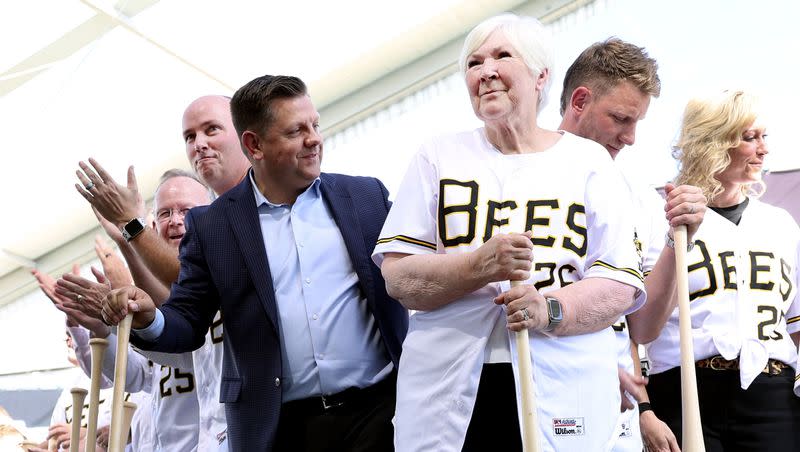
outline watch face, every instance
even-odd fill
[[[561,320],[563,315],[560,302],[556,299],[552,298],[547,298],[548,305],[548,309],[550,318],[554,320]]]
[[[144,229],[144,225],[137,219],[130,222],[126,224],[125,229],[132,236],[137,234],[143,230]]]
[[[122,232],[125,239],[129,241],[143,231],[145,227],[144,223],[140,219],[136,218],[127,223],[123,228]]]

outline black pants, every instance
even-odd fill
[[[515,383],[511,363],[483,364],[475,406],[466,435],[462,452],[485,452],[496,451],[509,452],[522,451],[522,443],[517,410]]]
[[[697,368],[698,394],[705,447],[707,452],[788,451],[800,451],[800,400],[793,393],[794,373],[792,369],[785,369],[781,375],[760,374],[746,390],[741,390],[739,370],[718,370]],[[680,368],[675,368],[663,373],[652,375],[647,388],[654,413],[671,428],[680,444],[682,426],[680,375]]]
[[[274,452],[393,452],[393,426],[391,421],[395,410],[396,379],[393,375],[385,380],[376,384],[374,390],[368,390],[367,395],[358,397],[351,402],[346,402],[339,406],[324,410],[319,405],[308,400],[288,402],[282,406]]]

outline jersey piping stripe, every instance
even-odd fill
[[[591,267],[595,266],[599,266],[607,268],[613,270],[617,271],[621,271],[635,276],[638,280],[643,281],[643,276],[637,270],[630,268],[619,268],[600,260],[596,260],[591,266]]]
[[[395,240],[412,244],[421,246],[435,251],[437,248],[435,244],[417,239],[410,237],[402,235],[396,235],[396,236],[385,238],[380,238],[377,242],[377,244],[389,243]]]
[[[787,324],[791,324],[800,321],[800,316],[797,316],[789,318],[786,320]]]
[[[795,376],[795,382],[799,381],[800,379],[800,374],[799,374]]]

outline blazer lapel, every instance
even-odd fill
[[[348,193],[336,184],[335,179],[324,173],[321,176],[323,198],[330,208],[334,219],[343,237],[350,258],[359,277],[363,292],[368,300],[372,301],[372,276],[370,270],[371,261],[363,240],[363,235],[352,199]]]
[[[233,190],[228,199],[227,217],[247,266],[252,281],[269,319],[276,331],[278,331],[277,310],[271,273],[269,267],[260,226],[259,217],[252,191],[252,187],[249,176]]]

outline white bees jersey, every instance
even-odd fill
[[[142,390],[134,393],[125,393],[125,400],[135,403],[137,407],[132,419],[130,431],[131,437],[131,442],[129,446],[134,451],[154,450],[154,440],[152,415],[151,411],[152,403],[151,396]],[[89,389],[91,381],[87,375],[91,375],[91,350],[89,344],[89,332],[84,327],[69,327],[70,334],[73,338],[73,344],[85,386],[77,385],[84,388]],[[110,424],[111,408],[113,397],[113,388],[109,387],[100,390],[100,403],[98,413],[98,430],[102,427]],[[87,424],[89,399],[87,394],[83,415],[83,427]],[[71,406],[66,414],[71,418],[72,414]],[[108,383],[109,379],[104,379],[103,383]],[[116,345],[110,342],[110,348]]]
[[[198,406],[194,376],[192,371],[155,364],[129,346],[125,390],[129,392],[147,391],[150,395],[151,406],[138,406],[137,410],[151,410],[154,451],[194,452],[198,450]],[[117,336],[112,333],[107,339],[110,343],[103,358],[101,387],[108,388],[113,386]],[[91,365],[91,352],[82,351],[77,354],[83,368],[88,369]],[[89,348],[88,343],[75,346]]]
[[[626,177],[626,182],[631,191],[632,205],[636,215],[635,222],[637,246],[641,261],[641,269],[645,278],[652,271],[664,246],[664,238],[669,226],[665,218],[664,201],[654,187],[637,185]],[[639,409],[635,405],[633,409],[620,413],[619,422],[620,438],[613,450],[617,452],[640,452],[643,447],[639,425]],[[619,367],[631,374],[640,374],[639,363],[634,363],[631,356],[631,342],[626,318],[624,316],[613,326],[619,345]]]
[[[82,369],[75,368],[73,376],[69,385],[65,387],[56,402],[51,417],[50,425],[62,423],[71,424],[73,420],[73,398],[70,390],[75,387],[81,388],[89,390],[91,382]],[[104,389],[100,391],[98,414],[98,428],[109,425],[110,421],[110,410],[112,394],[111,389]],[[89,397],[87,393],[82,411],[80,422],[82,427],[86,427],[88,424]]]
[[[635,309],[645,300],[638,258],[634,245],[632,214],[624,181],[606,152],[598,144],[566,133],[555,146],[543,152],[520,155],[503,155],[486,140],[483,129],[441,138],[426,146],[414,158],[392,206],[373,255],[374,261],[380,266],[384,253],[441,254],[472,252],[499,232],[533,230],[534,264],[530,282],[544,293],[591,276],[617,280],[639,289]],[[498,322],[504,327],[505,310],[491,302],[493,298],[510,287],[507,281],[491,284],[439,309],[412,314],[399,369],[394,448],[405,451],[460,451],[475,401],[480,373],[490,335]],[[596,333],[556,338],[531,333],[531,352],[543,450],[609,450],[614,444],[619,402],[615,335],[610,327]],[[515,343],[506,330],[504,345],[517,373]]]
[[[196,393],[199,405],[199,452],[216,452],[227,435],[227,425],[224,404],[219,402],[219,395],[223,353],[223,324],[220,312],[217,312],[203,345],[198,349],[190,353],[171,354],[148,351],[139,351],[154,362],[176,368],[193,370],[197,385]]]
[[[740,386],[745,390],[765,367],[769,358],[795,366],[797,361],[797,349],[788,334],[800,331],[800,305],[798,298],[797,286],[800,281],[797,267],[800,250],[800,229],[787,211],[750,199],[738,226],[711,210],[707,211],[703,222],[695,236],[695,248],[688,254],[690,297],[695,360],[721,355],[727,359],[740,358]],[[660,373],[680,365],[678,314],[676,308],[658,338],[647,346],[653,373]]]

